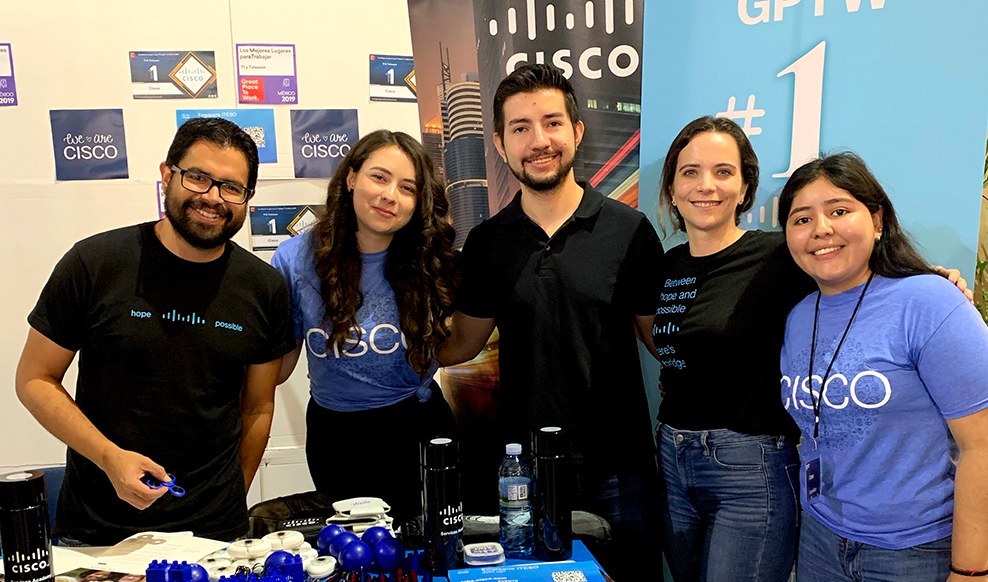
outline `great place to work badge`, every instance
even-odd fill
[[[0,43],[0,106],[17,106],[17,97],[14,79],[13,64],[11,46],[9,43]]]
[[[60,181],[128,178],[127,154],[122,109],[93,109],[89,110],[50,110],[50,116],[56,172],[56,179]]]
[[[344,109],[342,110],[291,110],[292,143],[295,178],[330,178],[351,147],[359,140],[357,109]]]
[[[239,103],[288,104],[298,104],[295,45],[291,44],[236,44],[237,55],[239,98]]]
[[[217,78],[214,51],[132,51],[128,54],[130,58],[132,93],[134,99],[184,99],[217,98]]]

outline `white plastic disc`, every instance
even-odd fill
[[[306,568],[306,574],[310,577],[315,579],[322,578],[329,576],[336,568],[337,563],[336,559],[330,556],[324,556],[313,559]]]
[[[236,567],[231,565],[225,566],[215,566],[207,569],[210,582],[217,582],[222,577],[233,577],[236,573]]]
[[[314,559],[318,557],[318,551],[312,548],[307,549],[309,550],[297,552],[304,561],[308,559],[309,560]]]
[[[208,570],[211,568],[223,566],[228,566],[232,565],[233,561],[231,558],[218,556],[219,557],[214,557],[206,556],[197,562]]]
[[[246,558],[262,558],[272,551],[270,542],[260,539],[246,539],[239,540],[231,544],[227,547],[227,552],[233,557],[238,560]]]
[[[304,543],[304,537],[301,532],[290,530],[282,530],[265,535],[262,539],[270,544],[272,550],[288,550],[295,551],[300,545]]]

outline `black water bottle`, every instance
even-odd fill
[[[535,542],[536,554],[540,560],[547,561],[565,560],[572,556],[572,504],[570,494],[569,444],[565,434],[560,427],[545,427],[533,433],[535,496],[534,512],[535,524]]]
[[[431,574],[445,576],[449,570],[457,568],[461,561],[463,552],[462,535],[463,528],[458,463],[458,448],[456,442],[448,438],[435,438],[420,444],[420,457],[422,473],[423,532],[425,549],[426,567]]]
[[[0,536],[6,580],[13,582],[50,582],[53,578],[49,516],[44,472],[40,471],[28,471],[0,475]]]

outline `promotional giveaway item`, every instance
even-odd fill
[[[268,542],[274,550],[286,550],[297,551],[305,543],[304,536],[301,532],[289,530],[281,530],[266,535],[261,539]]]
[[[44,473],[40,471],[27,471],[0,475],[0,540],[2,544],[4,571],[7,580],[19,582],[47,582],[53,579],[49,515]]]
[[[463,549],[462,538],[463,527],[458,464],[458,447],[456,442],[448,438],[435,438],[419,444],[423,486],[423,526],[426,568],[431,574],[444,575],[460,563]]]
[[[569,559],[572,554],[572,504],[569,492],[569,444],[565,434],[560,427],[544,427],[538,431],[533,432],[534,472],[534,500],[535,547],[538,558],[545,561]]]
[[[520,558],[531,556],[534,550],[531,495],[532,473],[530,466],[522,455],[522,446],[518,443],[506,444],[506,454],[499,468],[498,479],[500,516],[499,523],[499,540],[507,557]]]
[[[504,548],[499,543],[476,543],[464,545],[464,561],[467,566],[495,566],[504,564],[505,560]]]
[[[186,493],[185,489],[177,485],[175,481],[175,476],[171,474],[168,474],[170,481],[162,482],[152,476],[145,480],[144,483],[150,488],[156,490],[163,487],[167,488],[169,493],[176,497],[183,497]]]
[[[382,527],[370,527],[360,538],[335,524],[329,524],[319,534],[320,553],[331,554],[314,560],[307,569],[310,579],[314,580],[325,579],[334,570],[325,559],[333,560],[332,565],[338,564],[343,572],[386,571],[396,571],[406,565],[406,552],[403,544],[392,536],[390,531]],[[395,579],[401,579],[400,575]]]

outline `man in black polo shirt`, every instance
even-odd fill
[[[521,184],[521,190],[507,207],[471,231],[463,250],[464,277],[452,326],[453,335],[438,355],[443,366],[472,359],[481,350],[496,325],[500,335],[500,396],[498,426],[501,442],[528,442],[528,431],[550,425],[561,426],[570,434],[576,479],[576,507],[606,516],[614,528],[615,544],[630,551],[633,541],[648,539],[648,485],[656,473],[655,449],[635,336],[649,333],[656,308],[658,270],[662,249],[653,227],[643,214],[576,181],[572,169],[575,152],[585,134],[572,87],[560,70],[546,65],[526,65],[502,80],[494,99],[495,146]],[[614,573],[626,560],[604,564]]]

